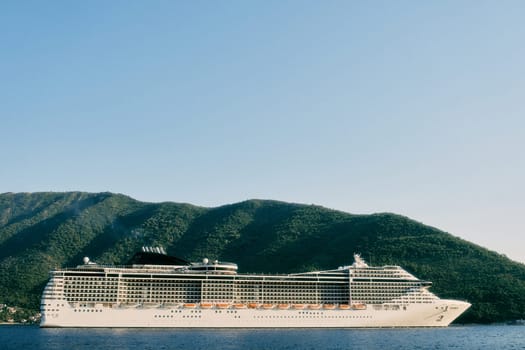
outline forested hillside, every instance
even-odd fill
[[[67,193],[0,193],[0,303],[37,310],[41,292],[51,269],[79,264],[84,255],[100,263],[123,264],[143,245],[164,246],[169,253],[188,260],[200,260],[204,257],[237,262],[241,272],[295,272],[314,269],[326,269],[352,263],[352,253],[358,252],[373,265],[393,264],[402,266],[419,277],[433,282],[432,291],[441,297],[467,300],[473,304],[472,308],[460,318],[458,322],[495,322],[525,318],[525,265],[511,261],[505,257],[436,229],[395,214],[354,215],[320,207],[272,201],[253,200],[214,208],[204,208],[187,204],[167,203],[144,203],[120,194],[71,192]]]

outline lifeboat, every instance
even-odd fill
[[[314,310],[318,310],[322,307],[321,306],[320,304],[312,304],[308,305],[308,308]]]
[[[323,308],[329,310],[333,310],[335,309],[335,305],[333,304],[325,304],[324,303]]]
[[[344,310],[348,310],[352,307],[350,305],[346,304],[340,304],[339,307],[339,309]]]
[[[181,306],[179,303],[164,303],[162,306],[165,308],[171,309],[178,308]]]
[[[259,308],[260,304],[256,303],[248,303],[247,307],[251,309],[255,309]]]
[[[273,304],[263,304],[262,307],[264,309],[272,309],[276,306]]]
[[[282,310],[289,309],[290,307],[290,305],[288,304],[280,304],[279,303],[278,308]]]
[[[352,309],[357,310],[365,310],[367,308],[366,304],[362,303],[356,303],[352,304]]]
[[[189,309],[195,309],[197,306],[197,304],[193,303],[186,303],[182,305],[184,306],[182,307]]]
[[[304,304],[293,304],[293,309],[300,310],[301,310],[305,309],[306,305]]]
[[[141,305],[138,303],[122,303],[121,302],[120,307],[125,308],[136,308]]]
[[[160,307],[161,304],[160,303],[150,302],[145,302],[140,305],[144,308],[156,308]]]
[[[203,302],[205,303],[200,303],[200,307],[203,309],[209,309],[213,307],[213,304],[209,302]]]
[[[237,309],[246,309],[247,307],[247,305],[246,304],[238,303],[236,304],[234,304],[234,308]]]
[[[230,307],[230,304],[228,303],[217,303],[216,306],[217,308],[222,309],[226,309]]]

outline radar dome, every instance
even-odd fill
[[[203,260],[203,264],[208,264],[209,261],[208,258],[204,258]]]
[[[84,264],[88,264],[90,261],[91,260],[87,257],[85,257],[84,256],[83,261]]]

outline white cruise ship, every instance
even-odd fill
[[[350,266],[344,266],[333,270],[288,274],[237,274],[237,264],[204,260],[200,263],[191,263],[167,255],[163,249],[145,247],[131,259],[128,265],[122,267],[99,265],[84,257],[84,264],[74,268],[52,271],[41,300],[41,327],[183,327],[190,328],[207,327],[211,328],[306,327],[318,328],[335,327],[446,327],[471,306],[468,302],[455,300],[442,300],[428,290],[432,283],[417,278],[398,266],[370,267],[358,255],[354,255],[355,262]]]

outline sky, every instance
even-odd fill
[[[122,193],[146,202],[182,202],[213,207],[254,198],[313,204],[356,214],[390,212],[404,215],[525,263],[524,205],[525,195],[525,1],[482,1],[350,1],[274,0],[166,1],[47,1],[9,0],[0,2],[0,192],[80,191]]]

